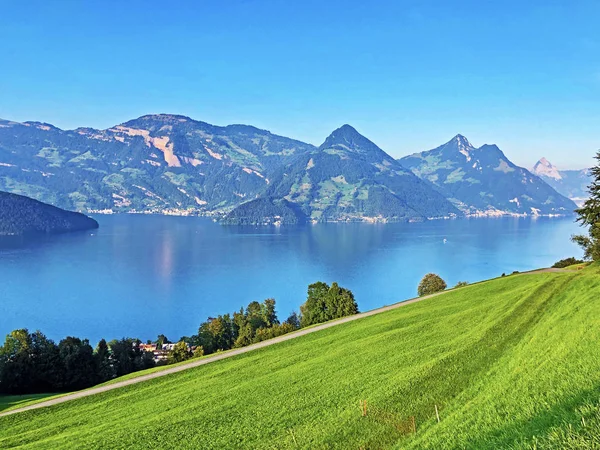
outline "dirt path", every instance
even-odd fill
[[[309,328],[304,329],[252,345],[209,356],[205,358],[145,375],[108,385],[77,392],[8,411],[0,412],[0,417],[6,416],[30,410],[42,408],[93,395],[176,373],[211,363],[272,345],[342,324],[395,309],[450,292],[445,291],[423,297],[415,298],[391,305],[335,320]],[[524,275],[530,274],[564,272],[573,272],[569,270],[548,268],[522,273]]]

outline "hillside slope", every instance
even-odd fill
[[[68,211],[23,196],[0,191],[0,235],[20,235],[43,234],[52,234],[98,228],[98,224],[95,220],[80,213]]]
[[[561,215],[572,214],[576,207],[575,203],[557,192],[550,186],[527,170],[512,163],[496,145],[486,145],[476,148],[462,135],[457,135],[448,142],[434,149],[401,158],[400,163],[411,170],[418,176],[434,185],[442,194],[467,214],[492,216],[509,214],[528,215]]]
[[[428,184],[403,167],[375,144],[347,124],[332,132],[319,148],[302,154],[274,174],[264,196],[272,199],[285,200],[297,206],[307,218],[314,222],[337,221],[397,221],[422,220],[433,217],[457,216],[461,213],[447,200]],[[232,216],[241,216],[240,209],[244,208],[244,215],[257,218],[254,222],[259,223],[265,222],[258,207],[264,208],[264,204],[256,204],[253,208],[243,205],[232,212]]]
[[[538,447],[565,448],[575,434],[579,446],[598,444],[596,432],[600,426],[594,406],[600,393],[600,267],[594,266],[579,272],[511,276],[463,288],[401,308],[345,324],[216,363],[139,384],[36,411],[0,418],[0,447],[49,448],[383,448],[530,448],[537,441]],[[367,416],[362,418],[359,401],[367,400]],[[441,423],[436,423],[434,404],[439,407]],[[413,415],[418,434],[411,433]]]
[[[20,123],[0,120],[0,189],[34,198],[64,208],[82,211],[96,210],[194,213],[226,210],[257,196],[265,190],[273,170],[299,154],[314,149],[312,145],[284,137],[250,126],[242,125],[216,126],[183,116],[166,114],[145,115],[105,130],[82,128],[74,130],[62,130],[49,124],[34,122]]]

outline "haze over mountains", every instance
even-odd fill
[[[592,180],[589,169],[573,170],[560,170],[545,158],[541,158],[533,167],[532,172],[538,176],[560,193],[566,196],[579,205],[583,203],[588,196],[587,189]]]
[[[529,214],[558,215],[574,210],[576,205],[570,200],[557,192],[545,182],[525,169],[514,165],[496,145],[486,145],[476,148],[462,135],[457,135],[450,141],[435,149],[400,158],[400,163],[411,170],[420,177],[428,181],[465,213],[477,215]]]
[[[476,149],[461,135],[436,149],[396,160],[347,124],[336,130],[318,147],[246,125],[216,126],[177,115],[158,114],[144,116],[105,130],[87,128],[61,130],[49,124],[0,120],[0,189],[25,195],[64,208],[87,212],[140,212],[218,215],[230,223],[292,223],[306,221],[402,221],[470,215],[547,215],[571,213],[575,205],[535,175],[509,161],[498,147],[489,144]]]

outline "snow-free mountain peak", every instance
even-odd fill
[[[378,152],[383,152],[379,147],[367,138],[360,134],[356,129],[349,125],[345,124],[331,133],[320,147],[322,149],[335,149],[348,150],[361,153]]]
[[[557,167],[550,163],[544,156],[533,166],[533,173],[539,176],[543,176],[557,180],[563,179]]]

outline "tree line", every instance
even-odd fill
[[[0,348],[0,394],[21,394],[74,391],[87,388],[127,374],[159,365],[179,362],[195,357],[246,346],[282,335],[310,325],[358,313],[358,306],[351,291],[333,282],[331,286],[321,281],[308,286],[307,300],[300,308],[300,314],[293,312],[282,323],[278,320],[275,299],[267,299],[261,303],[254,301],[234,313],[210,317],[200,325],[197,334],[183,337],[169,350],[167,358],[156,362],[153,353],[145,350],[141,340],[133,338],[124,338],[108,342],[102,339],[94,349],[88,340],[70,336],[63,339],[57,344],[40,331],[30,332],[26,329],[15,330],[7,335],[4,343]],[[169,342],[165,335],[159,335],[154,343],[158,349]]]

